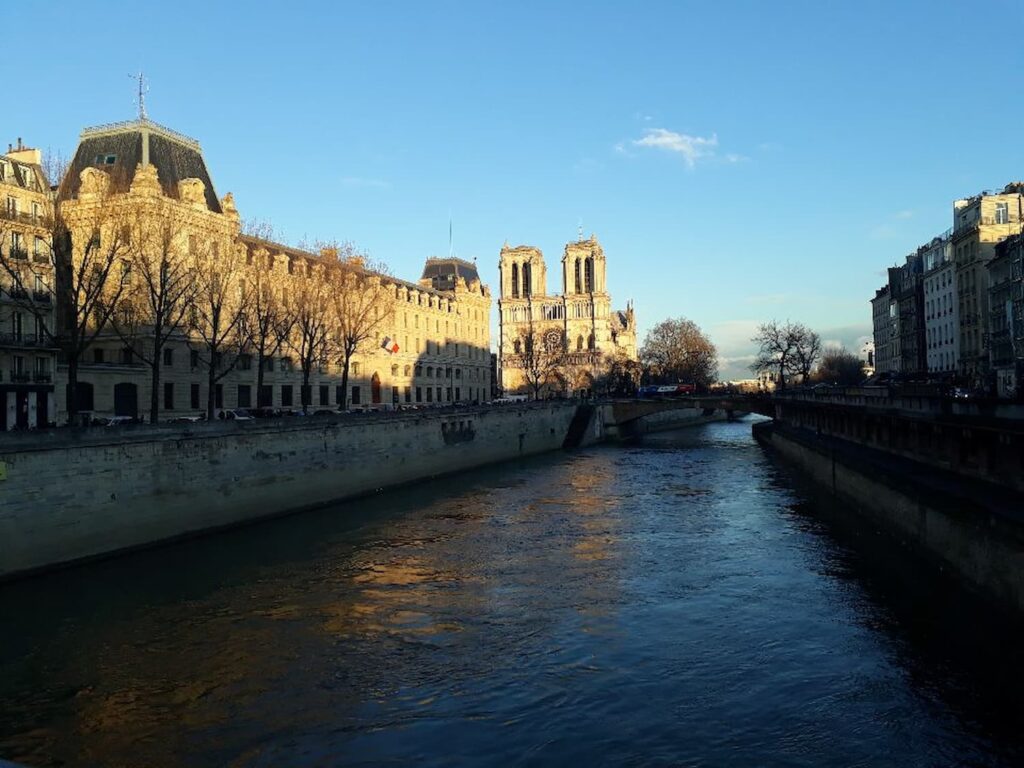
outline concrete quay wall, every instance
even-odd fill
[[[578,409],[575,403],[557,403],[341,419],[294,419],[294,423],[264,422],[201,424],[184,428],[149,428],[26,436],[0,442],[0,578],[323,504],[426,478],[561,448]],[[591,443],[602,437],[602,414],[593,412],[582,430],[577,419],[575,444]]]
[[[758,441],[812,480],[821,491],[837,499],[858,514],[950,570],[969,585],[1010,610],[1024,611],[1024,508],[1013,490],[958,476],[878,450],[773,422],[754,424],[754,434]]]

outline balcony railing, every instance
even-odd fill
[[[38,227],[45,228],[50,226],[52,220],[49,216],[30,212],[22,211],[15,211],[3,206],[0,210],[0,219],[6,220]]]
[[[31,374],[26,372],[12,371],[10,373],[10,381],[13,383],[31,383]]]
[[[32,379],[34,383],[50,383],[52,380],[52,374],[49,372],[38,371],[33,374]]]
[[[50,304],[52,300],[51,293],[47,291],[33,290],[33,296],[34,300],[38,303],[46,304]]]
[[[12,346],[28,348],[46,348],[51,346],[47,337],[33,334],[17,333],[0,333],[0,345],[5,346]]]

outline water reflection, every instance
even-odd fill
[[[650,440],[642,446],[570,453],[429,483],[408,490],[0,588],[0,610],[18,623],[0,648],[0,755],[34,765],[301,766],[396,762],[432,765],[584,764],[1013,765],[1021,759],[1021,660],[1011,633],[982,604],[914,561],[906,552],[818,500],[763,455],[742,423],[712,425]]]

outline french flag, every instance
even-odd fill
[[[399,347],[398,343],[389,337],[385,337],[382,342],[381,347],[386,350],[392,354],[399,352]]]

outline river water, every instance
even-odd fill
[[[34,766],[634,765],[711,766],[987,766],[1024,764],[1024,667],[1020,629],[894,544],[830,506],[817,504],[751,440],[749,421],[692,428],[628,448],[602,447],[532,459],[91,565],[0,587],[0,756]]]

